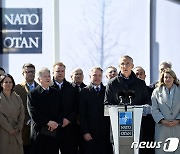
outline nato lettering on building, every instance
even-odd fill
[[[1,8],[1,15],[2,25],[0,26],[1,30],[1,38],[0,36],[1,42],[1,53],[42,53],[42,9],[40,8]]]

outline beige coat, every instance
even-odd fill
[[[23,143],[22,138],[21,131],[23,127],[24,117],[24,106],[23,106],[21,98],[14,92],[11,94],[10,98],[7,98],[1,91],[0,96],[0,154],[23,154]],[[14,129],[18,129],[19,131],[20,132],[15,135],[10,135],[10,131],[11,133]]]
[[[164,86],[159,87],[154,90],[152,96],[152,115],[156,123],[155,132],[155,141],[162,141],[164,144],[164,142],[167,138],[174,137],[179,138],[180,140],[180,124],[177,125],[173,127],[169,127],[158,123],[161,119],[171,120],[180,119],[180,86],[175,86],[174,84],[175,88],[172,102],[172,106],[170,105],[168,100],[167,97],[166,91]],[[156,154],[167,154],[167,152],[164,152],[162,148],[158,149],[156,149]],[[171,153],[172,154],[180,154],[180,146],[176,151]]]
[[[30,118],[29,114],[27,110],[27,93],[29,92],[29,88],[26,83],[27,82],[22,82],[24,83],[18,84],[14,87],[15,92],[20,96],[23,102],[25,115],[24,124],[22,131],[23,146],[24,145],[29,145],[30,143]],[[35,83],[35,88],[38,85],[35,81],[34,85]]]

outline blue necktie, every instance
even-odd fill
[[[29,89],[30,91],[34,89],[33,85],[29,85]]]
[[[98,92],[100,92],[100,88],[98,87],[95,88],[96,92],[100,93]]]

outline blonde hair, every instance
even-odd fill
[[[173,77],[174,81],[173,83],[177,85],[179,85],[180,84],[178,79],[175,73],[172,69],[168,68],[166,69],[164,69],[160,75],[159,81],[157,85],[159,87],[163,85],[164,85],[164,74],[167,73],[168,73]]]

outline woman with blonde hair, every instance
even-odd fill
[[[162,142],[160,150],[156,148],[155,153],[158,154],[166,154],[167,147],[164,147],[164,144],[167,138],[180,138],[180,87],[179,82],[174,71],[168,68],[163,71],[160,76],[158,87],[154,90],[151,98],[152,100],[152,115],[156,123],[155,132],[155,141],[158,142]],[[179,149],[177,144],[177,150],[176,150],[171,154],[179,154],[180,152],[180,147]]]
[[[11,75],[7,74],[2,76],[2,80],[0,82],[0,87],[2,87],[2,91],[0,94],[0,154],[23,154],[23,144],[22,138],[21,131],[23,127],[24,119],[25,115],[24,114],[24,107],[22,103],[22,101],[19,95],[16,94],[13,89],[15,85],[15,83],[13,78]]]

